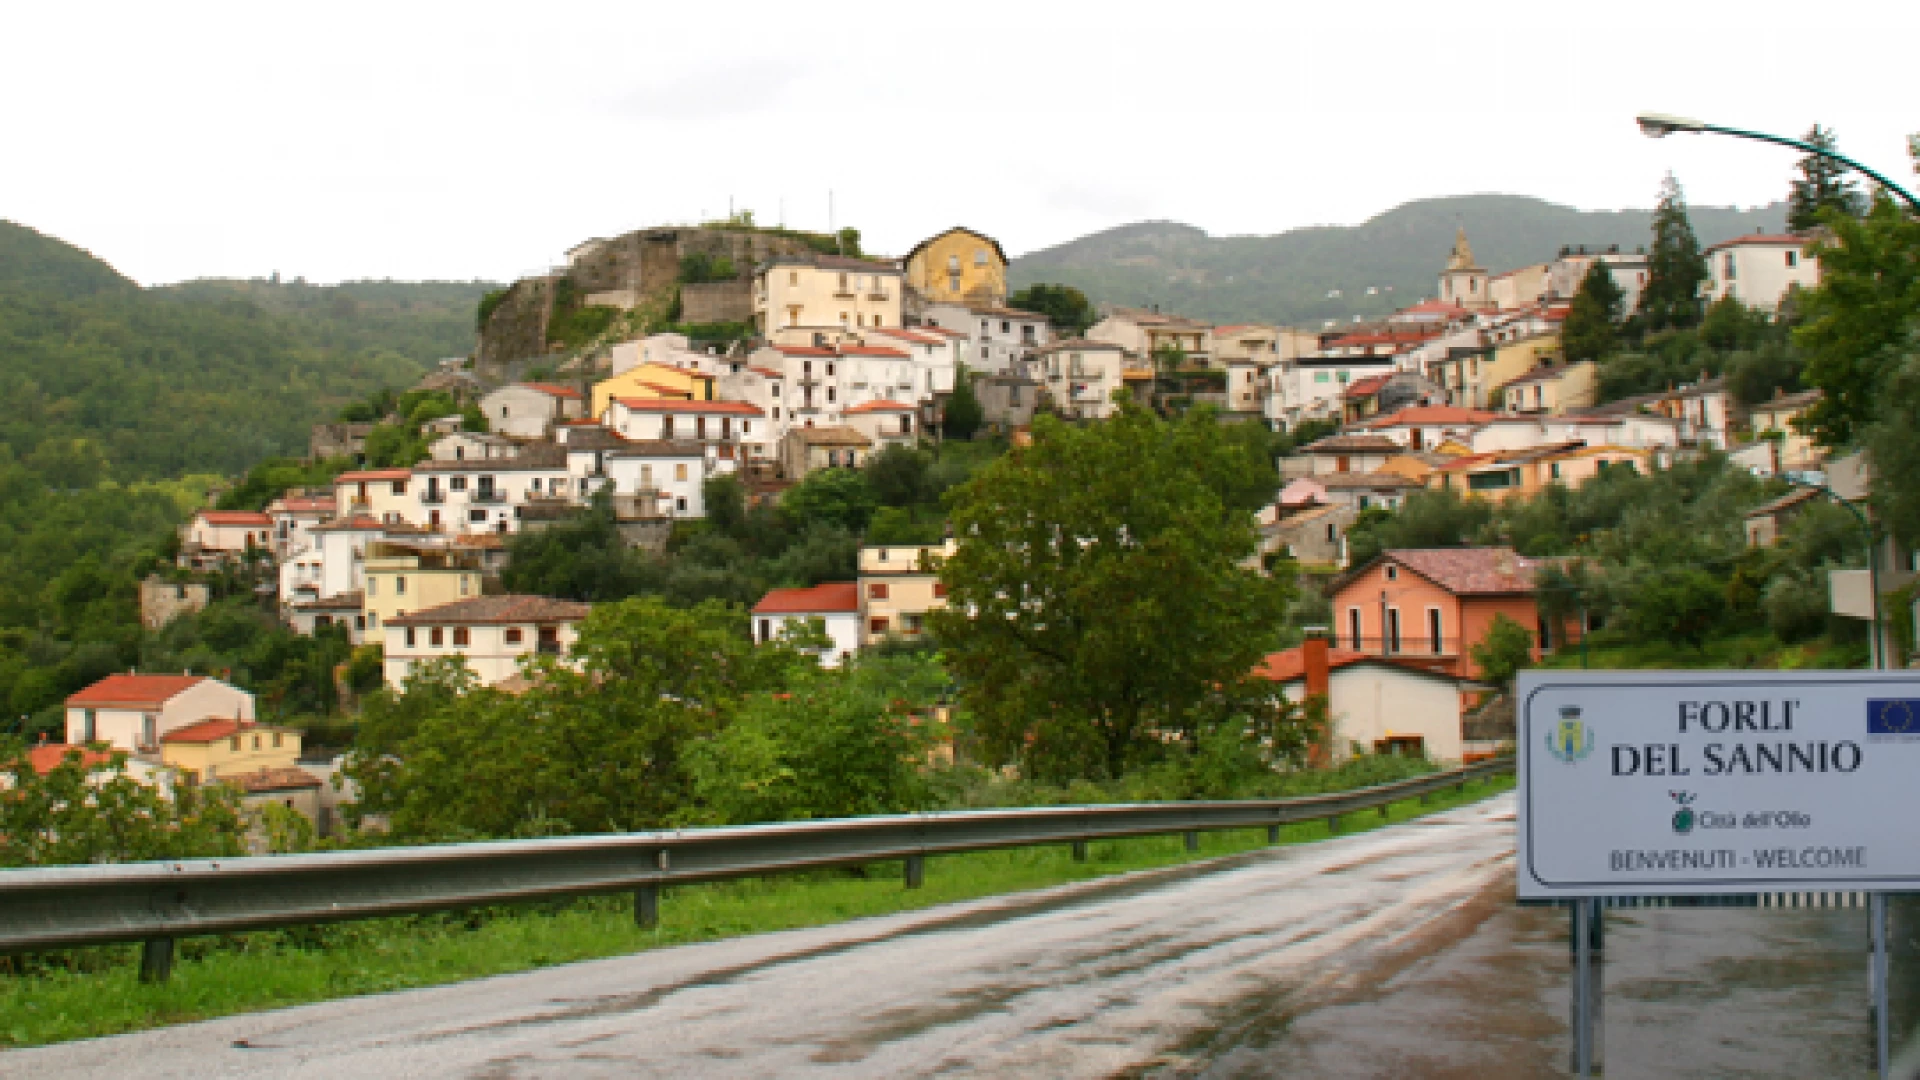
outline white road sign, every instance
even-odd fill
[[[1920,677],[1895,672],[1539,671],[1520,673],[1518,687],[1518,896],[1523,899],[1593,896],[1702,895],[1789,891],[1920,891]]]

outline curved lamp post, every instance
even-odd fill
[[[1693,119],[1657,113],[1642,113],[1636,119],[1642,133],[1652,138],[1661,138],[1673,133],[1713,133],[1785,146],[1831,160],[1866,176],[1903,200],[1914,211],[1920,214],[1920,199],[1871,168],[1831,150],[1817,147],[1803,141],[1757,132],[1711,124]]]

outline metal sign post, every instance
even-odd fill
[[[1575,1072],[1589,1076],[1599,1054],[1592,1023],[1600,995],[1593,939],[1601,897],[1744,897],[1783,892],[1869,893],[1872,942],[1871,987],[1875,1053],[1883,1079],[1890,1069],[1887,892],[1920,892],[1920,845],[1912,844],[1905,807],[1915,806],[1912,777],[1920,774],[1920,676],[1904,672],[1529,671],[1520,674],[1518,689],[1517,893],[1522,902],[1571,901],[1574,907]]]

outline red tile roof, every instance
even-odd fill
[[[844,415],[850,415],[877,412],[894,412],[905,411],[910,412],[914,410],[915,406],[890,400],[878,400],[869,402],[844,410]]]
[[[1344,397],[1351,399],[1358,399],[1371,397],[1387,386],[1393,375],[1377,375],[1364,378],[1351,383],[1344,391]]]
[[[776,349],[786,355],[813,357],[833,357],[837,355],[833,349],[822,347],[808,346],[776,345]]]
[[[543,596],[510,594],[474,598],[453,602],[387,619],[386,626],[405,626],[503,624],[538,622],[577,622],[585,619],[591,610],[588,604],[559,600]]]
[[[330,513],[336,508],[336,500],[331,496],[303,496],[280,499],[277,504],[279,512],[298,514],[311,512]]]
[[[1383,559],[1400,564],[1455,595],[1492,595],[1530,593],[1533,589],[1535,572],[1543,563],[1520,556],[1508,546],[1445,549],[1397,549],[1384,552],[1376,561]]]
[[[1497,418],[1495,413],[1448,405],[1419,405],[1406,407],[1389,414],[1368,420],[1364,426],[1371,428],[1379,428],[1410,425],[1445,425],[1480,424]]]
[[[1394,657],[1385,657],[1336,648],[1328,648],[1328,668],[1330,672],[1365,663],[1389,666],[1424,676],[1443,678],[1451,678],[1421,664]],[[1269,654],[1254,670],[1254,676],[1282,683],[1302,680],[1304,676],[1304,661],[1302,648],[1298,647]]]
[[[320,788],[323,781],[304,770],[292,767],[275,767],[233,777],[220,777],[218,782],[238,788],[244,792],[255,793]]]
[[[112,753],[66,744],[41,744],[32,748],[27,755],[27,760],[36,774],[43,776],[62,763],[69,752],[79,753],[81,765],[86,768],[96,764],[111,763]]]
[[[117,674],[109,676],[70,696],[67,700],[68,707],[111,706],[158,707],[182,692],[207,680],[205,676],[153,674]]]
[[[528,382],[519,384],[524,388],[547,394],[551,396],[572,399],[581,399],[583,395],[577,390],[555,384],[535,382]]]
[[[294,729],[225,718],[210,718],[167,733],[160,738],[163,743],[205,744],[215,742],[245,731],[273,732],[286,733]]]
[[[386,481],[411,479],[412,470],[403,468],[387,468],[343,473],[336,477],[335,484],[368,481]]]
[[[262,527],[271,526],[272,518],[264,513],[229,511],[200,511],[195,516],[212,526],[233,526]]]
[[[1461,305],[1437,299],[1430,299],[1403,309],[1397,314],[1401,315],[1433,313],[1440,314],[1464,315],[1468,314],[1467,309]]]
[[[1439,336],[1437,331],[1425,330],[1406,330],[1408,331],[1366,332],[1350,334],[1335,339],[1327,344],[1328,349],[1348,347],[1382,345],[1413,345],[1420,344]]]
[[[749,365],[748,370],[768,378],[784,378],[784,373],[774,369],[757,365]]]
[[[874,346],[867,346],[863,345],[855,346],[843,345],[839,351],[842,356],[857,356],[899,359],[910,359],[909,354],[896,349]]]
[[[661,413],[731,415],[759,417],[765,415],[762,409],[744,402],[728,401],[694,401],[671,399],[647,399],[618,397],[614,400],[630,411],[645,413]]]
[[[882,328],[872,332],[887,336],[923,344],[945,344],[942,339],[934,335],[916,330],[898,328]]]
[[[823,584],[808,588],[771,589],[751,611],[755,614],[856,613],[859,609],[858,583],[853,582],[837,582]]]
[[[1747,234],[1717,243],[1702,250],[1703,255],[1720,249],[1737,246],[1783,246],[1804,247],[1813,242],[1813,238],[1804,236],[1761,234]]]

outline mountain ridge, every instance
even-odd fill
[[[1432,294],[1458,228],[1465,228],[1479,263],[1494,273],[1553,259],[1562,246],[1604,247],[1615,243],[1630,251],[1650,240],[1652,210],[1580,210],[1534,197],[1488,193],[1416,200],[1396,206],[1355,225],[1311,225],[1272,234],[1213,235],[1196,226],[1168,220],[1127,223],[1020,256],[1009,267],[1009,282],[1014,289],[1043,281],[1074,285],[1098,303],[1162,308],[1213,321],[1255,321],[1299,325],[1378,318]],[[1778,230],[1784,226],[1784,203],[1757,208],[1692,207],[1689,214],[1703,246],[1749,232]]]

